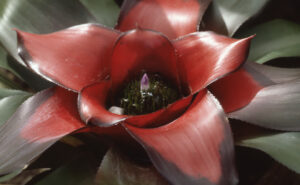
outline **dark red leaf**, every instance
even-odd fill
[[[85,24],[49,34],[39,35],[17,31],[18,35],[19,53],[27,65],[36,72],[47,79],[72,90],[79,91],[85,86],[103,79],[106,78],[110,70],[109,60],[114,42],[119,35],[119,32],[104,27],[100,25],[90,24]]]
[[[174,39],[180,36],[193,32],[197,31],[198,27],[203,15],[211,0],[145,0],[125,0],[122,7],[117,27],[118,30],[125,31],[130,30],[136,28],[138,24],[138,26],[145,29],[150,29],[162,32],[166,35],[171,39]]]
[[[214,97],[204,89],[197,96],[190,108],[180,117],[176,120],[166,125],[156,128],[139,128],[125,124],[124,125],[133,136],[143,145],[155,166],[161,174],[167,178],[173,185],[194,185],[198,184],[217,185],[232,185],[237,183],[237,179],[234,167],[233,156],[234,151],[231,131],[226,117],[221,107]]]
[[[300,69],[292,69],[272,67],[266,65],[258,64],[251,62],[247,62],[242,69],[227,76],[221,79],[210,85],[210,89],[212,92],[218,99],[221,103],[226,113],[227,112],[232,112],[241,108],[247,105],[262,88],[279,83],[283,83],[291,81],[299,78],[300,73]]]
[[[193,93],[197,92],[207,86],[207,85],[240,67],[247,58],[251,37],[243,39],[234,39],[216,34],[212,32],[200,32],[196,33],[190,34],[179,39],[174,41],[174,45],[178,52],[179,58],[179,70],[182,82],[184,87],[185,93]]]
[[[126,33],[120,37],[115,46],[113,50],[111,76],[113,92],[114,94],[120,88],[121,88],[133,78],[137,78],[141,73],[143,71],[151,73],[158,73],[178,87],[180,85],[179,80],[177,69],[177,59],[174,48],[171,42],[164,36],[157,32],[139,29],[135,29]]]
[[[82,119],[84,121],[87,123],[90,122],[94,124],[102,127],[106,127],[114,125],[126,119],[128,116],[124,115],[120,115],[112,113],[107,110],[107,105],[109,97],[110,99],[111,86],[111,82],[109,81],[101,81],[103,82],[96,83],[86,87],[80,92],[78,102],[79,111]]]
[[[212,92],[217,98],[220,102],[224,109],[226,113],[234,111],[245,106],[252,100],[259,90],[261,90],[264,86],[262,85],[254,79],[252,75],[244,68],[243,68],[233,73],[224,78],[221,79],[212,84],[209,88]]]
[[[64,136],[86,126],[82,123],[77,112],[76,105],[76,100],[77,96],[76,94],[58,87],[49,89],[43,91],[25,101],[11,118],[5,124],[0,127],[0,174],[7,173],[22,168],[58,140]]]

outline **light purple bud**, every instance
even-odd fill
[[[149,79],[146,73],[145,73],[142,78],[140,84],[140,90],[142,91],[146,91],[150,88],[150,84]]]

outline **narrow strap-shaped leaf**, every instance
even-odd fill
[[[6,122],[15,112],[20,105],[31,95],[27,94],[24,94],[22,95],[16,95],[3,98],[0,101],[0,111],[1,109],[0,116],[0,126]]]
[[[300,78],[300,68],[282,68],[265,65],[260,64],[252,62],[247,62],[245,66],[245,68],[252,72],[253,77],[258,81],[262,81],[264,76],[266,82],[266,80],[276,83],[282,83],[294,80]],[[263,84],[267,85],[266,83]],[[262,84],[264,83],[262,82],[261,82]]]
[[[98,23],[111,27],[114,27],[117,23],[118,18],[120,11],[120,9],[114,0],[80,0],[80,1],[90,12],[90,13],[94,15],[97,20]]]
[[[265,152],[279,162],[285,165],[286,166],[290,169],[298,173],[300,173],[300,157],[299,153],[300,151],[299,145],[300,147],[300,133],[298,132],[288,132],[284,133],[275,133],[267,135],[239,140],[237,143],[237,145],[253,148],[260,150]]]
[[[52,185],[56,184],[73,185],[93,185],[94,177],[96,168],[98,163],[94,156],[89,153],[90,152],[85,152],[81,151],[74,155],[73,159],[69,162],[56,169],[37,182],[35,185]]]
[[[122,7],[117,27],[117,29],[124,31],[130,30],[136,28],[136,26],[146,29],[150,29],[158,31],[163,33],[172,39],[197,31],[198,25],[201,20],[203,15],[211,0],[188,0],[190,1],[182,0],[125,0]]]
[[[107,152],[102,161],[99,169],[96,176],[96,180],[95,180],[97,184],[114,185],[142,185],[140,184],[147,185],[169,185],[169,183],[159,175],[153,166],[146,167],[136,164],[126,157],[120,152],[117,149],[113,148]]]
[[[278,19],[259,25],[245,31],[247,32],[239,33],[238,37],[243,37],[249,35],[256,34],[256,36],[253,40],[251,44],[249,58],[250,61],[254,61],[258,63],[263,63],[276,58],[285,57],[298,57],[300,56],[299,52],[300,48],[300,25],[295,23],[284,20]]]
[[[0,88],[0,99],[11,96],[20,95],[30,95],[30,93],[23,91],[11,89]]]
[[[22,168],[58,140],[67,134],[86,126],[81,123],[76,107],[76,101],[77,97],[76,94],[58,87],[55,88],[47,89],[26,100],[8,121],[0,127],[0,174],[4,174]]]
[[[232,118],[241,120],[264,127],[269,128],[281,130],[296,131],[300,131],[300,126],[299,122],[300,118],[300,80],[295,80],[289,82],[270,86],[264,88],[258,92],[248,105],[240,109],[229,114],[229,117]]]
[[[1,0],[0,5],[0,42],[11,55],[21,63],[23,62],[17,54],[16,36],[12,28],[16,28],[24,30],[29,32],[40,33],[47,33],[55,31],[66,28],[71,26],[85,23],[90,22],[96,22],[95,18],[94,18],[80,2],[76,0],[42,0],[44,1],[36,0]]]
[[[221,107],[213,96],[204,89],[198,94],[190,108],[180,117],[176,120],[166,125],[160,127],[147,129],[143,128],[137,128],[124,123],[124,125],[136,140],[142,144],[156,168],[164,177],[174,185],[197,185],[201,184],[210,185],[232,185],[237,184],[237,179],[234,167],[233,157],[234,153],[233,148],[233,143],[228,121]]]
[[[267,4],[268,0],[250,0],[252,1],[244,0],[214,0],[211,6],[207,11],[206,15],[204,16],[202,25],[201,30],[210,30],[226,35],[233,36],[236,31],[243,23],[256,14]]]

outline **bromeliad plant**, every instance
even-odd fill
[[[18,53],[29,68],[46,79],[56,84],[56,86],[40,92],[25,101],[10,119],[0,127],[0,173],[5,174],[25,166],[54,143],[66,135],[76,132],[92,132],[102,135],[111,135],[118,138],[133,138],[142,145],[156,168],[171,184],[178,185],[186,184],[190,185],[199,184],[230,185],[237,184],[238,180],[234,164],[234,152],[233,141],[227,117],[241,120],[272,129],[295,131],[299,130],[299,115],[289,109],[297,103],[274,97],[279,93],[292,93],[298,91],[298,71],[282,70],[277,68],[246,62],[252,36],[241,39],[235,39],[209,31],[197,31],[199,22],[211,1],[185,0],[151,0],[132,1],[128,0],[123,3],[118,23],[114,30],[98,24],[83,24],[49,34],[35,34],[16,30],[18,39]],[[237,28],[228,27],[227,33],[233,34]],[[278,113],[270,116],[271,111]],[[277,100],[270,103],[270,99]]]

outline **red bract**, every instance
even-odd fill
[[[5,173],[24,166],[51,145],[65,135],[77,131],[88,131],[123,137],[127,132],[144,147],[157,170],[174,185],[214,184],[219,185],[237,184],[237,180],[233,157],[233,143],[228,121],[221,106],[216,99],[206,88],[211,83],[238,69],[246,59],[248,52],[251,37],[243,39],[233,39],[210,32],[195,32],[202,15],[210,1],[187,0],[160,0],[154,1],[144,0],[142,1],[126,1],[123,7],[117,28],[123,32],[94,24],[80,25],[53,33],[41,35],[17,31],[19,44],[19,53],[28,67],[45,78],[53,82],[59,86],[44,90],[26,101],[0,131],[0,148],[6,151],[1,151],[0,166],[1,173]],[[123,85],[142,71],[160,74],[178,87],[185,96],[161,110],[149,114],[136,116],[128,115],[118,115],[107,111],[107,101],[115,96]],[[247,104],[260,88],[258,84],[256,90],[239,95],[237,102],[233,105],[225,103],[225,110],[232,111],[242,107]],[[224,103],[231,92],[222,95],[223,86],[216,83],[212,88]],[[153,12],[155,16],[146,15]],[[225,88],[229,82],[225,80]],[[246,79],[248,74],[242,74]]]

